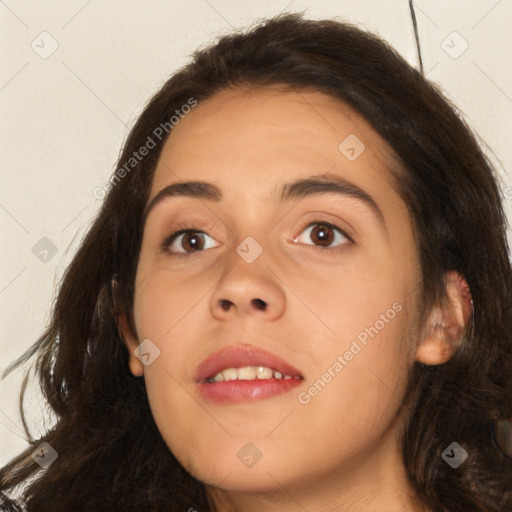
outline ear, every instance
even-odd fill
[[[111,282],[112,293],[113,313],[119,335],[127,348],[129,353],[129,367],[132,374],[137,377],[143,375],[143,364],[139,359],[135,357],[134,352],[135,348],[140,344],[130,328],[127,317],[127,312],[120,307],[118,295],[119,293],[117,279],[114,277]]]
[[[473,303],[467,282],[463,276],[453,270],[445,274],[445,280],[446,294],[448,299],[445,305],[434,307],[426,323],[421,340],[416,350],[416,360],[426,365],[438,365],[447,362],[452,356],[460,342],[465,328],[472,315],[473,309]]]

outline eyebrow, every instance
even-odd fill
[[[386,231],[386,223],[381,210],[371,195],[361,188],[342,177],[330,174],[305,177],[283,185],[281,192],[281,201],[288,201],[320,194],[332,193],[356,199],[365,204],[373,213]],[[199,181],[173,183],[160,190],[147,206],[143,216],[145,223],[149,214],[155,206],[163,201],[172,197],[192,197],[217,202],[222,201],[222,191],[216,186],[211,183]]]

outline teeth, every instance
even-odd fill
[[[238,380],[251,380],[258,379],[267,380],[272,378],[288,380],[294,378],[301,378],[299,377],[293,377],[289,375],[285,375],[268,367],[258,366],[259,367],[251,366],[239,368],[228,368],[220,372],[213,377],[207,380],[207,382],[216,382]]]
[[[238,380],[251,380],[255,379],[256,375],[256,368],[254,367],[244,367],[234,371],[238,374]]]
[[[265,367],[259,366],[261,367],[257,367],[256,375],[258,379],[268,379],[272,378],[273,374],[273,372],[271,368]]]
[[[229,368],[220,373],[223,375],[223,380],[228,381],[235,380],[238,378],[237,371],[235,368]]]

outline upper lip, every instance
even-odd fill
[[[198,382],[203,382],[213,377],[226,368],[237,368],[248,366],[262,366],[271,368],[285,375],[289,375],[293,377],[302,377],[301,372],[279,357],[258,347],[243,345],[226,347],[217,352],[212,354],[200,363],[197,369],[196,377]]]

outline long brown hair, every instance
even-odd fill
[[[35,344],[9,371],[33,357],[43,391],[58,421],[42,439],[32,440],[34,447],[46,440],[59,456],[45,471],[31,458],[32,446],[2,469],[0,485],[6,511],[23,505],[28,511],[159,511],[210,510],[204,486],[184,470],[163,441],[150,413],[143,379],[134,378],[128,368],[128,352],[116,328],[116,313],[128,311],[130,328],[136,333],[133,317],[134,282],[143,233],[143,213],[161,148],[172,128],[169,118],[192,100],[199,102],[228,87],[283,85],[296,90],[315,89],[341,101],[362,115],[391,147],[403,172],[396,176],[396,188],[408,206],[413,221],[422,272],[422,312],[445,299],[444,272],[455,269],[467,279],[474,303],[473,321],[451,360],[434,368],[415,363],[404,402],[410,410],[403,440],[403,458],[410,482],[421,501],[433,511],[471,511],[500,512],[512,509],[512,459],[500,452],[492,441],[493,419],[512,416],[512,279],[506,235],[506,224],[497,174],[479,147],[474,135],[440,91],[379,38],[344,22],[307,20],[298,14],[287,14],[259,23],[247,32],[225,36],[209,47],[195,53],[191,62],[173,75],[148,103],[127,139],[118,164],[117,172],[98,214],[62,280],[49,326]],[[455,470],[440,455],[454,441],[470,456]],[[149,136],[155,144],[145,157],[125,167],[135,151],[147,144]],[[112,282],[116,278],[117,311],[113,311]],[[23,486],[23,499],[12,498],[17,486]]]

